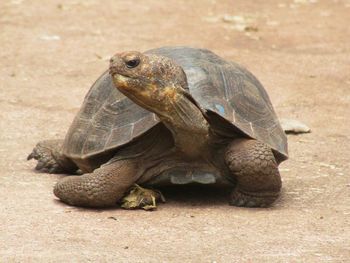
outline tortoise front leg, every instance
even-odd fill
[[[103,207],[114,206],[125,194],[144,172],[142,161],[135,159],[128,160],[122,160],[108,163],[95,170],[91,173],[84,174],[80,176],[72,176],[61,179],[54,188],[54,194],[62,201],[70,205],[89,207]]]
[[[256,140],[250,139],[236,139],[228,147],[225,156],[225,161],[231,172],[231,176],[236,180],[237,184],[231,195],[230,200],[231,205],[251,207],[266,207],[272,204],[279,196],[281,187],[281,180],[277,163],[271,149],[264,144]]]

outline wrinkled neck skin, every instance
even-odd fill
[[[167,103],[165,110],[156,112],[156,113],[160,119],[171,132],[175,142],[175,148],[188,158],[192,159],[201,158],[201,157],[206,159],[205,154],[208,153],[208,148],[210,140],[209,124],[204,116],[202,111],[188,98],[183,94],[179,93],[173,99]]]

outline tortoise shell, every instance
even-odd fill
[[[209,50],[181,47],[164,47],[147,51],[146,53],[159,55],[171,58],[182,67],[186,74],[190,93],[203,110],[207,112],[209,117],[223,120],[242,135],[256,139],[269,145],[278,156],[280,162],[288,157],[287,144],[287,139],[280,125],[269,98],[261,83],[248,71],[235,63],[224,60]],[[93,85],[87,95],[66,136],[63,148],[64,154],[70,157],[83,159],[88,157],[92,157],[124,145],[143,134],[160,122],[155,114],[137,105],[116,89],[109,74],[105,72]]]

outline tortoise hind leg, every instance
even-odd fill
[[[54,194],[62,201],[70,205],[89,207],[107,207],[116,205],[117,203],[144,172],[144,169],[140,160],[132,159],[122,160],[108,163],[95,170],[91,173],[87,173],[80,176],[74,176],[66,177],[58,181],[54,188]]]
[[[225,161],[237,183],[237,184],[230,197],[230,205],[252,207],[266,207],[270,205],[278,198],[281,187],[281,180],[277,163],[271,149],[261,142],[251,139],[237,139],[228,146],[225,156]]]
[[[30,154],[28,155],[27,160],[34,159],[38,161],[38,162],[35,168],[37,170],[46,170],[50,173],[67,173],[74,174],[78,169],[74,162],[62,155],[61,152],[63,140],[45,140],[39,142],[34,148]]]

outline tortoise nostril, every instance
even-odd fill
[[[110,59],[110,63],[114,63],[115,60],[114,57],[111,57]]]

